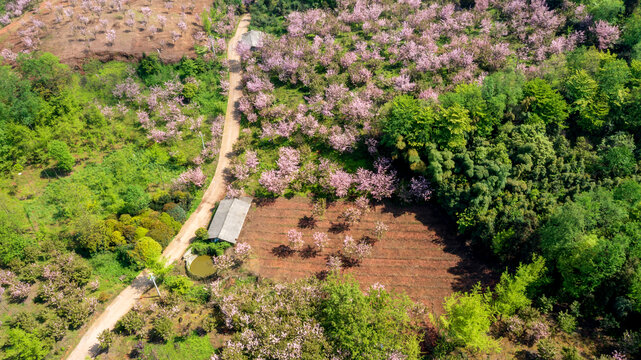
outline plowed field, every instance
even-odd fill
[[[249,263],[249,269],[260,276],[280,280],[290,280],[318,274],[327,269],[326,264],[327,256],[340,250],[346,233],[358,240],[365,236],[371,236],[376,221],[383,221],[389,228],[383,238],[374,244],[372,254],[357,265],[343,270],[354,275],[364,288],[378,282],[392,289],[404,292],[414,300],[421,302],[440,313],[443,298],[456,290],[467,290],[478,281],[486,282],[490,275],[489,270],[472,259],[466,246],[450,229],[454,228],[439,212],[428,205],[411,207],[389,203],[377,206],[362,217],[361,221],[348,230],[339,232],[331,228],[338,222],[338,216],[349,206],[343,202],[334,203],[329,206],[323,219],[319,219],[314,229],[299,227],[302,217],[311,216],[311,206],[309,200],[302,198],[286,199],[280,198],[271,203],[252,206],[238,240],[250,243],[254,250],[254,257]],[[330,240],[328,247],[320,253],[315,254],[311,251],[302,251],[284,255],[276,250],[280,245],[288,245],[286,233],[293,227],[302,232],[306,245],[313,245],[312,234],[316,231],[328,232]]]

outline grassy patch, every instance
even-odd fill
[[[201,337],[197,335],[193,334],[187,337],[177,337],[170,341],[164,344],[148,344],[145,348],[145,354],[149,356],[154,355],[156,359],[164,359],[171,360],[175,359],[208,360],[215,349],[211,343],[208,336]]]

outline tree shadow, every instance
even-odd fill
[[[291,256],[295,253],[295,250],[291,249],[289,246],[285,245],[280,245],[273,248],[272,247],[271,253],[275,256],[281,258],[285,258]]]
[[[264,207],[269,206],[274,204],[276,200],[276,198],[270,196],[270,197],[264,196],[266,197],[257,197],[254,199],[254,203],[255,203],[257,207]]]
[[[331,222],[329,227],[328,232],[334,234],[338,234],[346,231],[350,228],[348,224],[344,222]]]
[[[42,170],[40,173],[40,178],[43,179],[52,179],[59,178],[66,175],[64,172],[62,172],[56,168],[54,167],[50,167],[52,168],[47,168]]]
[[[307,245],[305,248],[300,251],[300,255],[303,259],[307,259],[316,257],[319,253],[318,249],[315,248],[310,245]]]
[[[347,269],[360,266],[361,262],[361,260],[348,257],[342,254],[339,254],[341,259],[342,265],[342,267]]]
[[[316,272],[314,276],[318,279],[318,280],[323,281],[326,279],[329,274],[329,271],[327,270],[323,270]]]
[[[379,240],[375,238],[367,235],[363,235],[359,240],[359,243],[363,243],[371,246],[375,245],[378,241]]]
[[[303,216],[303,217],[299,219],[298,226],[299,228],[306,229],[313,229],[317,227],[317,220],[312,216]]]

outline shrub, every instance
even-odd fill
[[[172,338],[174,333],[173,328],[173,324],[171,320],[166,317],[162,316],[153,320],[152,328],[150,332],[150,336],[151,340],[159,342],[167,342]]]
[[[200,241],[204,241],[208,240],[209,236],[208,231],[206,228],[201,228],[203,227],[199,228],[198,228],[195,233],[196,239]]]
[[[114,337],[113,339],[113,334],[110,330],[106,329],[99,334],[98,338],[99,344],[99,348],[101,351],[105,351],[109,349],[109,348],[113,343]]]
[[[130,251],[130,256],[134,263],[138,265],[139,267],[150,266],[158,260],[162,252],[162,248],[160,244],[153,239],[149,237],[143,237],[137,241],[132,251]]]
[[[83,325],[94,311],[94,306],[89,302],[84,300],[77,295],[72,296],[68,296],[59,302],[57,310],[57,315],[65,319],[68,323],[71,329],[77,329]]]
[[[562,349],[561,354],[561,359],[564,360],[582,360],[583,358],[579,353],[576,347],[565,347],[565,345]]]
[[[120,211],[121,213],[125,213],[133,215],[137,215],[149,206],[151,200],[150,196],[146,193],[142,187],[137,185],[131,185],[125,189],[121,195],[121,197],[124,203]]]
[[[568,311],[561,311],[557,316],[557,322],[561,330],[567,333],[571,333],[575,331],[577,326],[577,321],[575,317],[567,312]]]
[[[505,272],[501,275],[501,280],[494,290],[495,296],[493,303],[493,307],[497,313],[503,316],[509,316],[513,315],[519,310],[532,304],[527,295],[528,287],[538,281],[545,270],[545,262],[543,258],[539,256],[534,258],[532,263],[527,265],[520,265],[513,276]]]
[[[168,214],[175,220],[182,223],[186,220],[187,216],[186,212],[185,211],[180,205],[176,205],[168,210],[167,213]]]
[[[188,279],[187,277],[183,276],[177,276],[169,275],[165,277],[163,284],[168,288],[170,292],[182,295],[186,294],[193,285],[193,282]]]
[[[537,345],[537,353],[538,357],[542,360],[556,360],[558,353],[558,349],[556,345],[552,340],[548,339],[541,339]]]
[[[233,246],[226,242],[221,241],[219,242],[196,242],[192,244],[192,250],[194,254],[199,255],[204,255],[219,256],[223,255],[226,249],[227,249]]]
[[[144,325],[144,320],[139,312],[131,310],[117,322],[115,327],[116,331],[122,334],[129,335],[135,335],[141,330]]]
[[[53,140],[48,143],[47,147],[50,155],[52,159],[56,161],[56,168],[66,173],[72,171],[75,160],[72,156],[66,143],[57,140]]]
[[[444,308],[445,314],[439,319],[448,339],[457,346],[462,346],[474,351],[486,352],[498,349],[498,344],[488,334],[492,321],[492,311],[484,296],[481,292],[480,286],[477,285],[470,293],[456,293],[445,299]]]

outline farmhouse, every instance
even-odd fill
[[[235,244],[243,226],[246,217],[252,202],[252,197],[242,197],[238,198],[226,198],[221,201],[213,218],[208,229],[209,239],[217,241],[222,240],[230,243]]]

